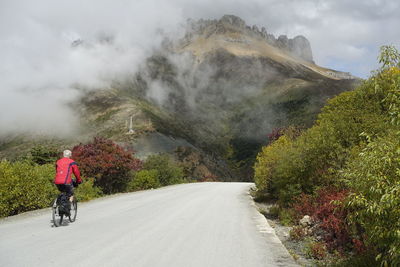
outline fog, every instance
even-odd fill
[[[168,36],[176,38],[183,34],[182,26],[187,18],[219,18],[224,14],[233,14],[242,18],[250,25],[266,26],[267,30],[277,35],[287,34],[291,37],[300,34],[305,35],[311,42],[316,63],[325,66],[335,67],[365,77],[374,68],[379,45],[384,44],[400,44],[400,38],[397,31],[400,24],[398,1],[329,1],[307,0],[300,3],[295,1],[262,0],[215,0],[193,1],[173,0],[169,1],[157,0],[114,1],[96,0],[80,1],[74,0],[62,1],[40,0],[36,1],[2,0],[0,7],[0,136],[16,133],[28,133],[63,136],[73,135],[78,127],[79,115],[74,112],[73,106],[81,95],[80,87],[89,90],[108,87],[110,81],[121,76],[135,73],[142,62],[158,48],[164,37]],[[161,99],[158,88],[160,84],[155,83],[149,93],[150,98]],[[193,102],[193,96],[188,93],[188,101]]]
[[[107,87],[112,79],[117,79],[119,75],[134,74],[140,63],[158,46],[165,35],[178,34],[181,17],[180,10],[165,4],[161,1],[111,1],[73,1],[2,1],[0,9],[0,94],[0,136],[17,132],[67,136],[73,134],[79,121],[79,114],[75,114],[70,105],[79,100],[80,91],[76,89],[77,85],[88,90]],[[74,46],[72,42],[82,40],[82,44]]]

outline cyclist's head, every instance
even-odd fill
[[[63,156],[67,158],[70,158],[72,156],[72,152],[69,150],[64,150],[63,152]]]

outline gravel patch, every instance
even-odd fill
[[[302,266],[311,267],[317,266],[313,260],[307,258],[304,249],[306,242],[304,241],[300,241],[294,240],[290,238],[290,232],[292,228],[291,226],[286,226],[281,224],[278,218],[273,217],[269,212],[270,208],[275,205],[272,203],[266,203],[254,202],[259,210],[266,218],[271,227],[275,230],[276,236],[280,239],[282,243],[293,257],[298,264]]]

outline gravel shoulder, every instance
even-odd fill
[[[281,224],[279,219],[271,216],[269,210],[275,204],[271,203],[255,202],[256,207],[263,215],[266,219],[269,224],[274,230],[276,235],[297,263],[301,266],[312,267],[317,266],[312,260],[307,258],[304,249],[306,242],[302,241],[292,240],[290,237],[290,232],[292,228],[291,226],[286,226]]]

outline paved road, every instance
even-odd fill
[[[258,213],[248,193],[251,183],[195,183],[168,187],[159,189],[120,195],[80,204],[76,222],[56,228],[52,227],[50,210],[23,214],[0,221],[0,266],[95,266],[204,267],[218,267],[295,266],[292,259],[277,238],[262,215]]]

